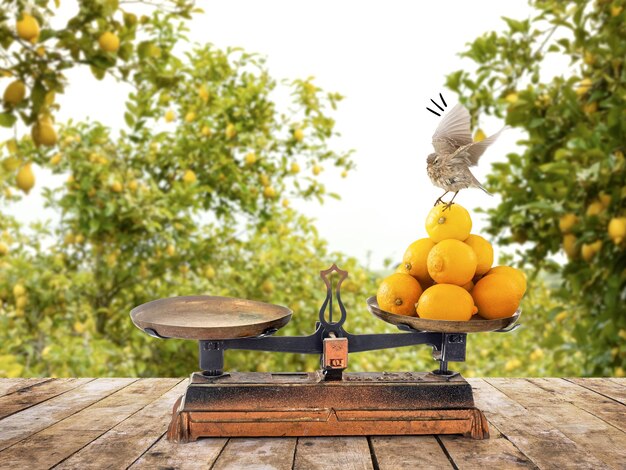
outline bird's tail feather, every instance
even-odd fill
[[[478,188],[485,192],[487,195],[492,196],[493,196],[476,178],[470,171],[471,181],[474,187]]]
[[[493,194],[491,193],[485,188],[480,184],[479,183],[477,187],[483,191],[488,195],[493,197]]]

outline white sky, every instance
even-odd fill
[[[237,46],[266,55],[271,74],[278,79],[316,77],[316,83],[327,90],[339,92],[346,96],[336,114],[337,128],[343,136],[335,141],[335,149],[356,149],[354,159],[358,168],[343,180],[336,169],[327,168],[322,175],[329,191],[337,192],[343,197],[339,202],[331,199],[322,206],[316,203],[293,203],[294,207],[314,218],[321,235],[329,241],[330,248],[355,256],[367,264],[367,253],[371,253],[370,268],[381,269],[383,258],[390,257],[399,261],[405,249],[413,240],[426,236],[423,222],[434,201],[443,191],[432,186],[425,172],[425,158],[431,151],[430,138],[440,119],[424,109],[442,91],[450,108],[456,101],[455,96],[444,88],[445,75],[464,66],[457,53],[465,49],[465,44],[484,32],[503,29],[502,15],[524,20],[532,13],[525,1],[472,1],[448,0],[444,2],[391,1],[276,1],[231,0],[198,2],[206,11],[189,22],[191,41],[211,42],[220,47]],[[62,106],[58,120],[91,118],[118,129],[123,123],[124,100],[128,89],[111,80],[96,82],[87,70],[71,72],[69,89],[58,100]],[[37,168],[37,187],[13,211],[32,220],[54,215],[43,211],[40,189],[59,180]],[[515,142],[521,135],[516,131],[508,131],[485,154],[475,175],[483,182],[491,164],[515,149]],[[456,199],[469,210],[496,205],[497,201],[478,190],[461,191]],[[489,136],[503,125],[496,120],[486,120],[480,124]],[[481,233],[484,224],[478,214],[473,214],[474,233]],[[72,9],[72,2],[62,2],[62,8]],[[5,139],[11,135],[3,128],[0,138]]]

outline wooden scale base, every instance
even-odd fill
[[[397,435],[444,434],[460,434],[477,439],[489,438],[488,425],[482,412],[475,407],[471,387],[463,377],[448,370],[448,361],[465,361],[467,332],[490,331],[506,332],[515,329],[519,313],[506,319],[488,320],[476,316],[467,322],[429,320],[393,314],[380,310],[374,297],[367,299],[368,310],[379,318],[398,327],[403,332],[382,334],[351,334],[342,327],[347,315],[340,296],[340,286],[348,274],[334,265],[320,274],[326,286],[326,298],[320,310],[315,332],[308,336],[273,336],[275,332],[290,320],[292,312],[288,308],[242,299],[206,296],[178,297],[149,302],[131,310],[131,318],[136,326],[153,337],[193,339],[199,341],[200,372],[192,373],[186,392],[176,401],[167,435],[173,442],[190,442],[202,437]],[[349,353],[408,346],[426,343],[433,348],[433,358],[439,362],[439,369],[432,372],[386,372],[356,373],[346,372]],[[253,350],[313,354],[319,354],[321,361],[320,371],[312,373],[224,372],[224,352],[228,349]],[[335,298],[341,313],[340,320],[333,322],[333,302]],[[336,272],[339,278],[334,289],[329,276]]]
[[[206,377],[200,373],[192,374],[186,393],[176,401],[167,436],[173,442],[193,441],[200,437],[309,436],[460,434],[477,439],[489,438],[488,425],[482,412],[474,407],[471,386],[459,375],[445,377],[423,372],[389,373],[344,373],[341,381],[325,381],[322,373],[233,373],[215,377]]]

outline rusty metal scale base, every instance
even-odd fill
[[[471,386],[459,375],[444,377],[432,373],[418,372],[383,373],[344,373],[342,379],[337,381],[326,381],[321,373],[232,373],[209,378],[199,373],[192,374],[186,393],[175,403],[172,420],[168,430],[168,439],[177,442],[193,441],[200,437],[309,436],[460,434],[477,439],[488,438],[488,423],[481,411],[474,407]]]
[[[289,322],[292,312],[288,308],[249,300],[207,296],[178,297],[153,301],[132,309],[131,317],[136,326],[154,337],[198,340],[201,372],[192,373],[185,393],[176,401],[167,435],[173,442],[188,442],[203,437],[310,436],[460,434],[476,439],[489,438],[488,425],[482,412],[475,407],[471,387],[461,375],[448,369],[448,362],[465,361],[467,333],[482,331],[513,331],[520,312],[509,318],[492,320],[476,317],[466,322],[429,320],[393,314],[380,310],[374,297],[367,299],[368,310],[381,320],[395,325],[402,333],[352,334],[342,328],[347,314],[340,296],[340,286],[348,274],[334,265],[320,274],[326,286],[326,298],[320,310],[314,333],[307,336],[274,336],[275,332]],[[430,372],[381,372],[359,373],[346,372],[350,353],[418,345],[430,345],[439,368]],[[320,355],[320,370],[312,373],[296,372],[290,373],[224,372],[224,352],[229,349],[268,351]],[[340,309],[340,320],[333,321],[333,300]],[[338,279],[334,288],[330,278],[334,273]]]

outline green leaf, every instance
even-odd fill
[[[0,116],[0,126],[5,127],[12,127],[15,123],[17,118],[16,117],[13,113],[6,111],[8,112],[1,113]]]

